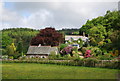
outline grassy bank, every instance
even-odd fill
[[[85,67],[69,66],[56,65],[48,64],[44,64],[28,63],[3,63],[2,66],[3,67],[2,70],[3,74],[2,72],[2,78],[5,79],[115,79],[117,78],[117,74],[118,70],[112,69],[96,68]]]

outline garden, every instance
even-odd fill
[[[53,28],[49,27],[50,28],[41,29],[40,31],[36,30],[29,29],[23,28],[10,29],[2,30],[3,35],[1,52],[2,51],[2,58],[3,76],[4,79],[12,79],[10,78],[19,79],[60,79],[58,78],[65,79],[114,79],[118,78],[116,76],[120,68],[120,42],[119,44],[120,38],[120,23],[119,25],[120,19],[120,15],[118,15],[119,11],[107,11],[105,15],[104,16],[100,16],[91,20],[88,20],[79,30],[79,34],[76,35],[80,35],[85,34],[83,35],[89,39],[85,41],[83,41],[82,37],[76,40],[73,39],[65,41],[65,33],[61,31],[57,31]],[[43,46],[48,46],[57,47],[60,53],[56,54],[53,50],[48,56],[48,58],[38,58],[34,57],[28,58],[26,54],[29,46],[37,46],[40,44]]]

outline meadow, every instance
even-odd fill
[[[4,63],[0,66],[2,66],[2,78],[5,79],[117,79],[117,75],[118,71],[117,69],[113,69],[99,68],[86,67],[72,66],[55,65],[51,64],[45,64],[29,63]]]

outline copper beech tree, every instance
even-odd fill
[[[37,36],[33,37],[30,44],[36,46],[38,46],[40,44],[43,46],[58,46],[59,44],[64,42],[64,38],[62,34],[56,31],[55,28],[50,28],[52,27],[49,28],[41,29],[38,35],[37,33]]]

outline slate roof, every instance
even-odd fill
[[[88,38],[89,37],[81,36],[69,35],[65,35],[65,40],[71,40],[71,38],[74,40],[78,40],[80,38],[84,41],[86,41]]]
[[[39,46],[41,47],[37,46],[30,46],[28,49],[27,55],[28,54],[48,54],[49,56],[50,52],[55,51],[58,53],[58,51],[57,47],[45,46]]]

